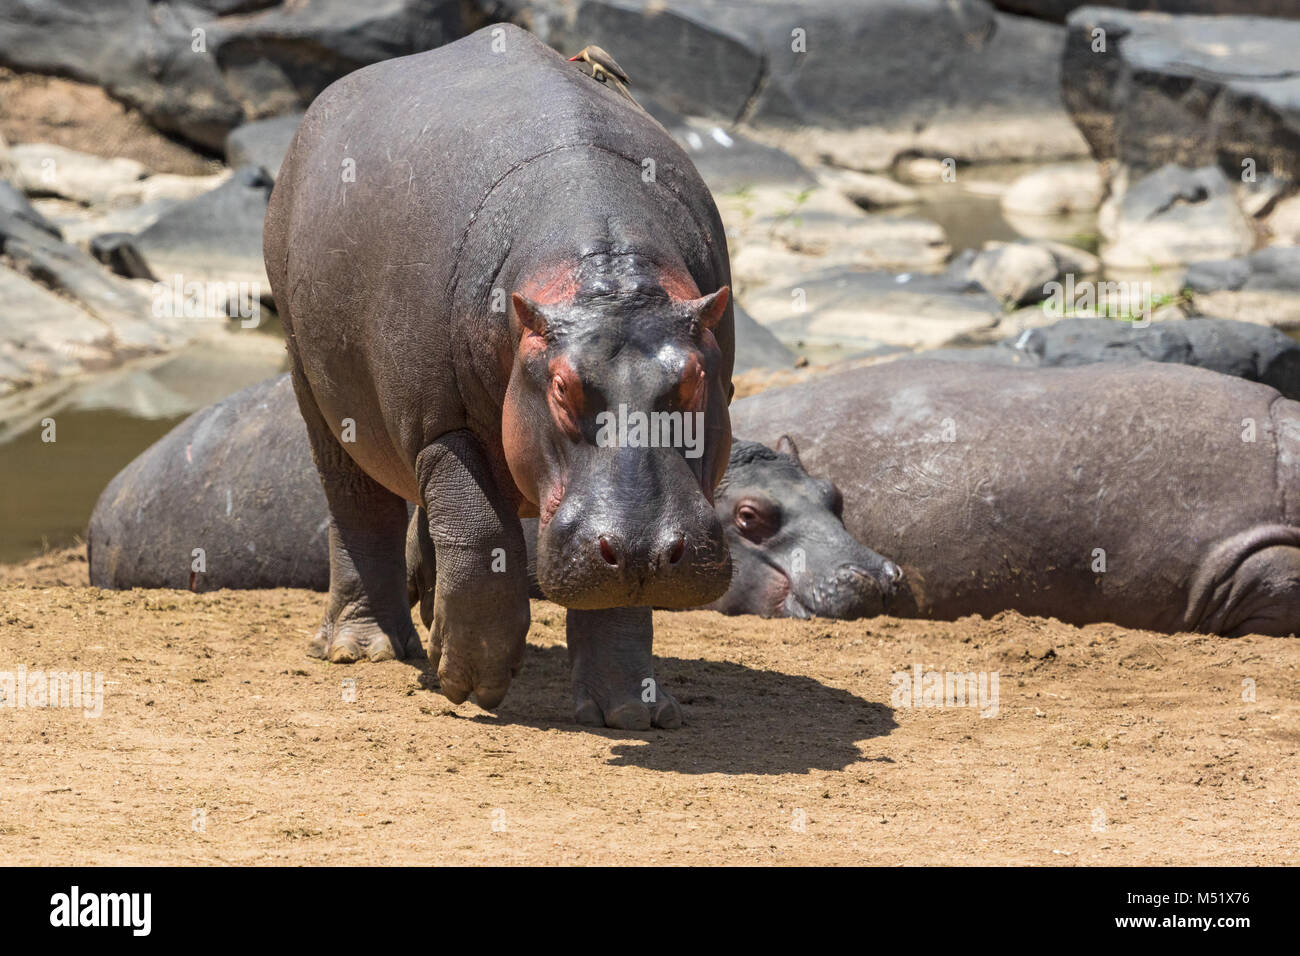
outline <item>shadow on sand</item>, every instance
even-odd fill
[[[564,648],[529,645],[524,665],[505,701],[494,714],[480,714],[470,719],[490,724],[535,726],[540,729],[593,735],[619,741],[608,764],[687,774],[778,774],[841,770],[863,759],[856,743],[887,734],[897,726],[890,707],[823,684],[811,678],[755,669],[735,663],[656,656],[656,675],[683,706],[686,724],[679,730],[634,732],[581,726],[573,722],[567,654]],[[437,694],[436,673],[422,660],[421,685]]]

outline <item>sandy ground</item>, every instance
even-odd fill
[[[1012,614],[946,623],[876,619],[862,622],[772,621],[702,612],[656,614],[660,677],[685,705],[684,729],[638,733],[585,729],[571,723],[562,609],[537,601],[524,670],[497,714],[442,699],[422,669],[399,662],[339,666],[308,658],[302,652],[321,610],[321,596],[307,592],[107,592],[85,587],[85,560],[66,550],[20,565],[0,566],[0,669],[100,670],[106,682],[102,717],[67,708],[0,708],[7,747],[0,775],[0,854],[9,864],[774,863],[1254,864],[1295,862],[1300,823],[1293,782],[1300,776],[1300,643],[1285,639],[1164,636],[1101,625],[1080,629]],[[893,707],[891,675],[915,664],[927,669],[999,672],[998,712],[988,719],[972,708]],[[1254,681],[1256,701],[1243,701],[1243,681]],[[344,700],[346,679],[354,679],[355,703]]]

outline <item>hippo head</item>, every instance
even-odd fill
[[[713,334],[720,322],[731,323],[727,286],[702,296],[689,280],[668,281],[633,264],[585,260],[578,269],[544,285],[533,283],[511,297],[518,342],[503,412],[503,444],[509,469],[521,493],[538,509],[537,579],[547,597],[570,608],[593,609],[623,606],[689,607],[721,597],[731,580],[724,533],[711,505],[714,488],[725,470],[730,445],[729,364]]]
[[[850,619],[885,613],[903,578],[898,566],[862,545],[847,532],[842,520],[842,498],[831,481],[812,477],[804,469],[792,440],[783,436],[776,451],[757,443],[737,440],[732,447],[729,470],[717,490],[716,512],[724,524],[735,574],[729,592],[710,607],[725,613],[751,613],[769,617],[824,617]]]

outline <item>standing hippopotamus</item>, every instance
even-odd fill
[[[755,396],[732,407],[737,431],[767,441],[788,433],[799,443],[809,470],[833,479],[845,495],[845,525],[855,537],[899,562],[911,593],[911,613],[945,619],[1011,609],[1079,624],[1101,621],[1161,631],[1290,634],[1300,631],[1300,406],[1269,387],[1189,366],[1146,363],[1035,370],[911,360],[864,368]]]
[[[328,510],[288,374],[245,389],[190,416],[131,463],[105,488],[93,512],[87,537],[91,585],[108,588],[163,587],[198,590],[281,587],[329,588]],[[899,568],[851,538],[839,517],[843,499],[829,482],[807,475],[788,441],[777,451],[738,439],[732,443],[729,467],[717,490],[714,505],[732,556],[733,574],[728,592],[710,606],[727,613],[854,618],[887,611],[900,577]],[[419,602],[426,624],[431,623],[437,583],[427,521],[413,515],[408,569],[411,604]],[[535,581],[537,520],[523,521],[533,596],[544,597]],[[203,560],[199,565],[193,552],[201,547]]]
[[[520,664],[529,617],[525,548],[519,516],[540,516],[537,575],[549,597],[570,608],[567,630],[577,714],[585,722],[628,728],[679,725],[680,708],[653,680],[650,606],[693,606],[721,597],[730,579],[729,555],[709,498],[727,465],[733,344],[724,230],[707,187],[665,130],[634,104],[582,74],[531,34],[509,25],[495,25],[434,51],[374,64],[334,82],[309,108],[284,161],[267,212],[264,247],[267,269],[287,336],[293,381],[330,514],[330,598],[312,653],[340,662],[416,655],[419,645],[406,602],[404,553],[409,501],[425,508],[436,559],[437,596],[429,647],[446,697],[495,707]]]

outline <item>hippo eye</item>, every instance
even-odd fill
[[[770,509],[763,508],[753,501],[742,501],[737,506],[734,513],[734,523],[741,533],[751,541],[759,542],[773,534],[779,521]]]

